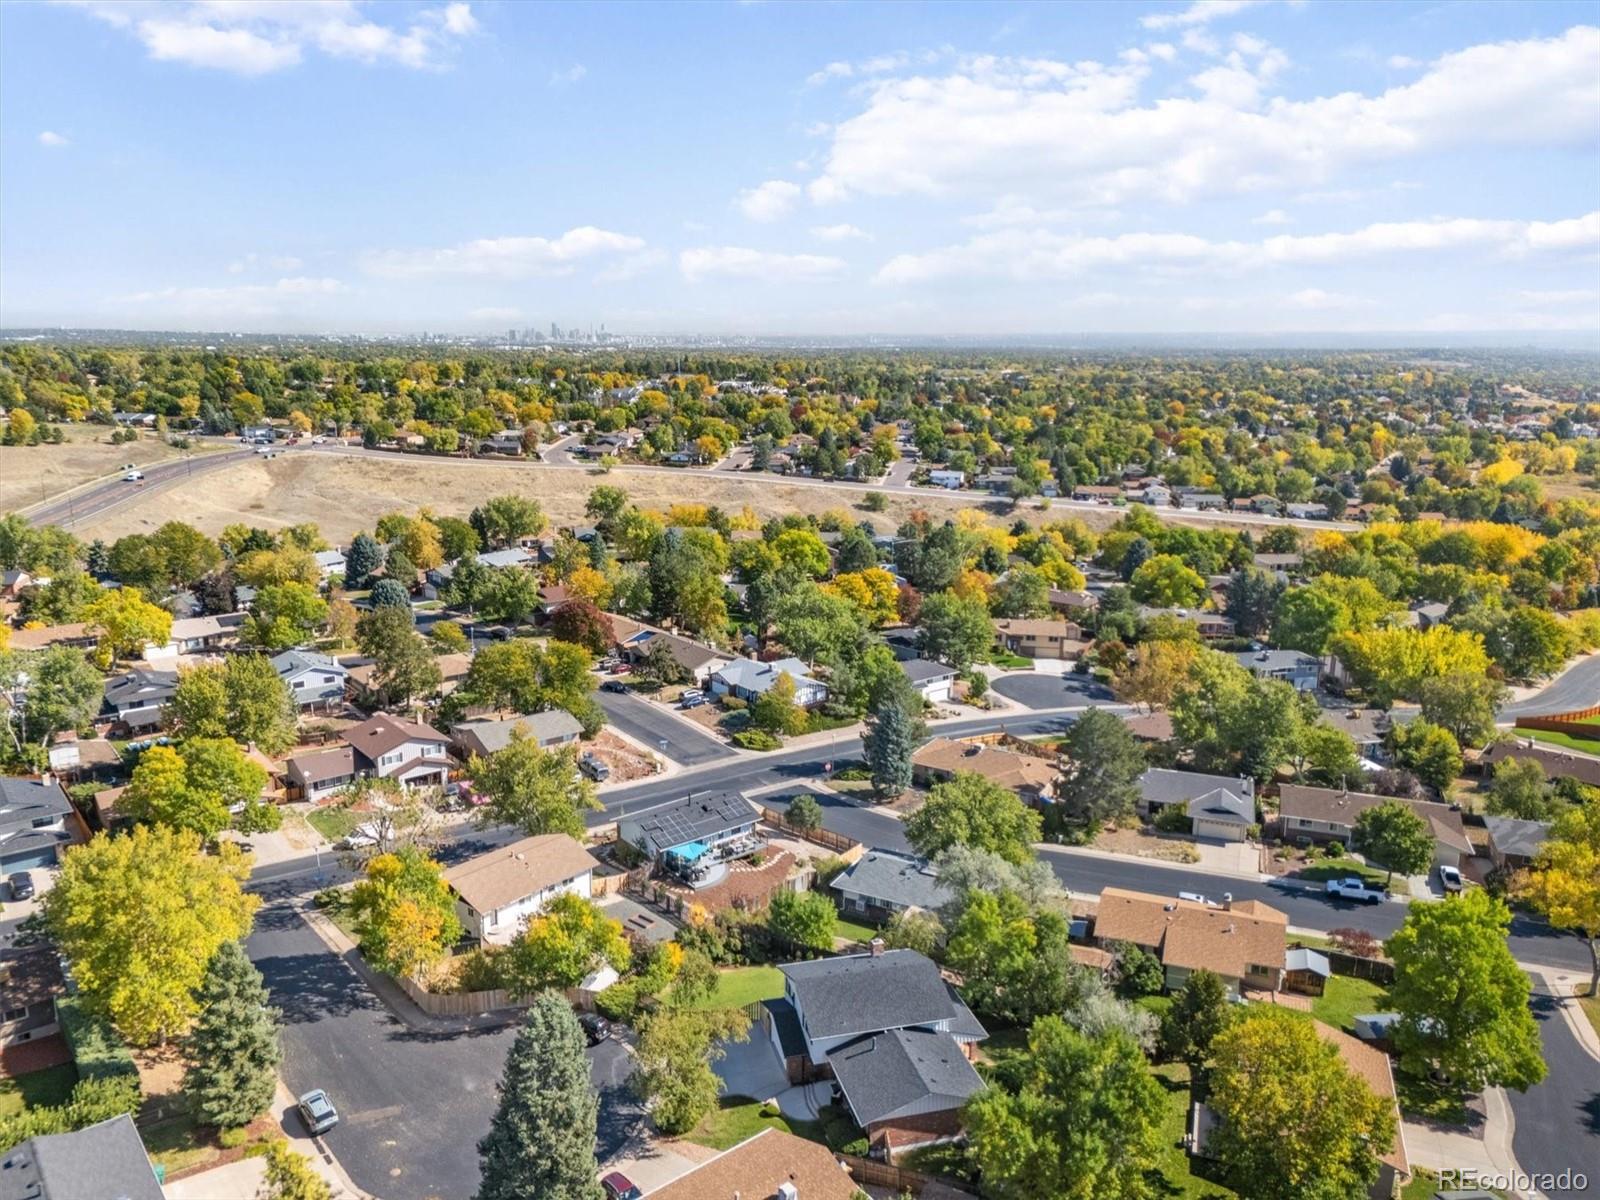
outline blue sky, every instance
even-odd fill
[[[1600,330],[1600,4],[1139,2],[1085,5],[360,3],[310,0],[0,5],[0,322],[158,328],[318,331],[489,331],[554,321],[632,331],[869,334],[1391,330]]]

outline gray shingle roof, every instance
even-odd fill
[[[1255,807],[1253,799],[1239,794],[1230,788],[1220,787],[1189,800],[1186,812],[1192,818],[1204,816],[1214,820],[1231,820],[1248,825],[1255,821]]]
[[[827,958],[779,966],[787,978],[804,1025],[813,1040],[932,1024],[957,1017],[957,1006],[933,961],[912,950],[891,950],[878,955],[862,954]]]
[[[709,795],[689,796],[682,800],[655,810],[636,819],[640,834],[649,841],[657,852],[698,840],[702,841],[755,822],[756,815],[749,802],[736,792],[723,792]]]
[[[34,1137],[13,1147],[0,1162],[0,1200],[162,1200],[163,1194],[131,1116],[122,1115],[75,1132]]]
[[[901,668],[911,683],[918,684],[937,679],[954,676],[956,672],[949,666],[919,657],[900,662]]]
[[[55,820],[64,818],[72,812],[71,804],[59,783],[12,777],[0,777],[0,853],[8,856],[71,843],[71,833],[64,831],[32,827],[35,820]]]
[[[476,720],[461,723],[452,728],[452,737],[459,741],[469,736],[487,754],[494,753],[510,745],[512,732],[519,728],[540,745],[555,740],[574,737],[581,733],[582,725],[566,710],[556,709],[543,712],[516,716],[500,720]]]
[[[1151,768],[1142,775],[1139,782],[1142,796],[1146,802],[1159,805],[1188,802],[1219,788],[1227,790],[1244,797],[1254,797],[1254,783],[1250,779],[1159,768]]]
[[[1531,858],[1536,854],[1540,846],[1548,839],[1551,827],[1549,822],[1528,820],[1499,816],[1486,816],[1484,820],[1493,847],[1502,854]]]
[[[827,1055],[857,1122],[864,1127],[909,1112],[936,1112],[957,1108],[984,1086],[957,1042],[949,1034],[900,1029],[859,1039]]]
[[[938,881],[936,870],[924,860],[887,850],[874,849],[869,851],[832,881],[832,887],[892,906],[938,909],[953,899],[953,892]]]

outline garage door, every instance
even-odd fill
[[[0,858],[0,873],[10,873],[22,870],[47,867],[55,864],[55,853],[51,850],[48,849],[31,853],[22,853]]]

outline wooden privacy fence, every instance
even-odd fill
[[[943,1192],[974,1196],[978,1194],[946,1178],[933,1176],[877,1160],[839,1153],[835,1156],[845,1164],[853,1179],[859,1184],[888,1188],[898,1193],[909,1191],[913,1196],[920,1196],[924,1190],[935,1184]]]
[[[1518,717],[1515,722],[1515,728],[1561,733],[1572,738],[1600,743],[1600,724],[1585,723],[1585,719],[1600,715],[1600,705],[1587,709],[1539,717]]]
[[[804,829],[790,824],[783,813],[763,806],[761,810],[761,821],[788,835],[808,841],[841,854],[847,853],[862,844],[845,836],[822,828]]]

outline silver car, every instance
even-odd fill
[[[339,1114],[324,1090],[316,1089],[298,1097],[298,1108],[308,1130],[313,1136],[320,1135],[334,1127],[339,1121]]]

